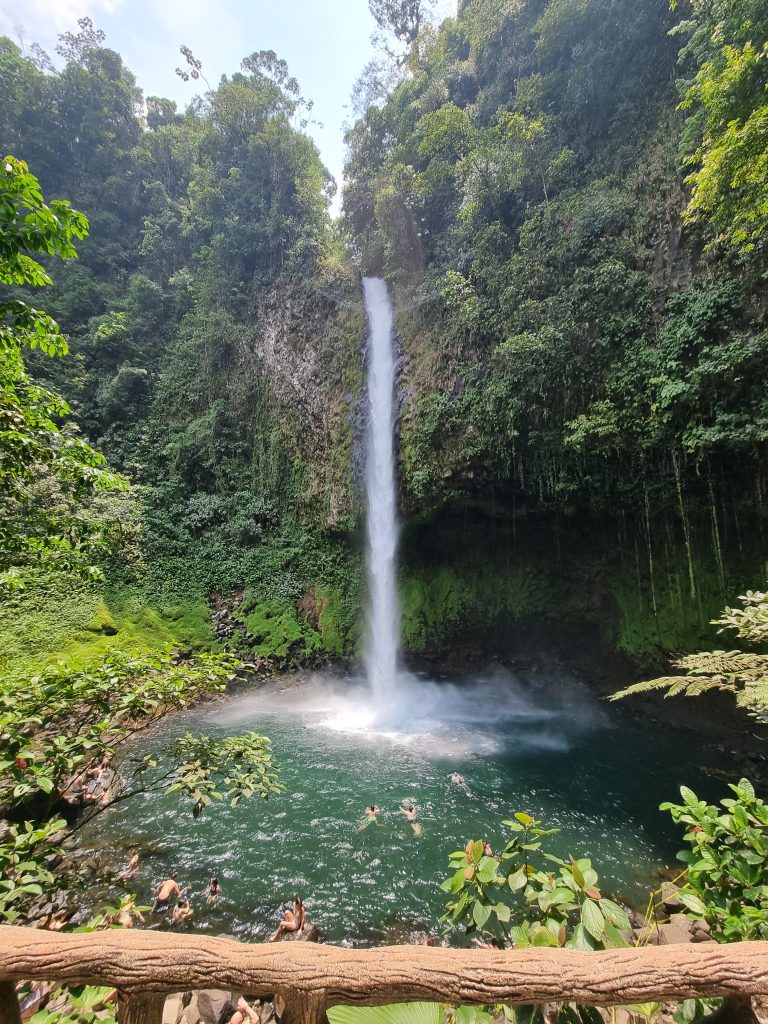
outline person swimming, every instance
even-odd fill
[[[451,775],[451,783],[458,786],[467,789],[467,784],[465,778],[459,772],[455,771]]]
[[[406,805],[401,805],[400,809],[404,814],[409,823],[414,823],[416,820],[417,812],[415,804],[410,803]]]
[[[276,931],[271,937],[269,941],[273,942],[281,939],[284,934],[300,932],[304,924],[305,918],[305,909],[301,898],[297,896],[294,901],[292,909],[284,911],[284,919],[280,923]]]
[[[423,831],[422,826],[417,820],[417,811],[416,806],[412,801],[407,804],[403,805],[400,808],[411,828],[415,836],[420,837]]]
[[[364,811],[365,817],[358,827],[358,830],[362,830],[372,823],[381,824],[378,820],[378,816],[381,812],[381,809],[378,805],[372,804],[366,807]]]

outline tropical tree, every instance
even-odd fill
[[[692,17],[678,26],[678,31],[690,33],[690,40],[682,52],[683,59],[694,57],[695,75],[687,84],[681,107],[690,112],[686,136],[689,163],[694,169],[687,179],[692,191],[686,214],[688,220],[708,219],[717,230],[719,238],[745,252],[754,250],[768,229],[768,196],[765,183],[768,178],[768,16],[761,0],[692,0]]]
[[[49,356],[63,356],[68,350],[66,339],[54,319],[16,296],[21,286],[41,287],[52,283],[48,273],[34,255],[44,254],[68,260],[77,256],[72,239],[86,236],[89,222],[66,201],[56,200],[46,206],[37,180],[24,163],[8,155],[0,171],[0,283],[6,293],[0,297],[0,529],[0,566],[6,582],[21,583],[23,567],[31,564],[99,576],[95,561],[101,542],[100,526],[77,515],[78,504],[90,495],[108,489],[127,488],[127,482],[109,470],[104,457],[79,437],[73,427],[59,426],[71,411],[63,396],[34,382],[27,371],[22,352],[38,349]]]

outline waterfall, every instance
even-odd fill
[[[398,535],[394,453],[396,360],[393,339],[393,307],[385,281],[378,278],[363,278],[365,304],[369,322],[367,361],[368,425],[366,453],[367,545],[366,558],[369,596],[368,629],[365,657],[367,676],[375,702],[379,704],[392,697],[396,685],[400,615],[396,587],[396,559]]]

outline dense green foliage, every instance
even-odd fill
[[[56,571],[62,569],[99,576],[95,563],[104,545],[104,525],[87,503],[98,492],[126,486],[122,480],[105,468],[105,458],[72,432],[60,429],[59,422],[71,412],[62,395],[36,384],[25,369],[23,350],[39,350],[47,356],[65,356],[68,346],[56,320],[16,296],[18,286],[41,287],[53,282],[35,256],[42,254],[70,259],[77,255],[72,238],[83,239],[89,230],[86,218],[63,200],[45,204],[38,182],[23,162],[6,155],[0,174],[0,285],[5,286],[0,301],[0,571],[6,587],[24,587],[24,572],[29,566]]]
[[[745,0],[670,8],[665,0],[558,2],[469,0],[439,27],[429,24],[429,2],[375,2],[370,6],[380,29],[400,42],[399,84],[350,129],[344,224],[332,224],[326,211],[333,186],[303,128],[309,108],[284,62],[269,50],[247,56],[238,72],[210,88],[199,60],[187,53],[188,79],[209,88],[182,113],[167,99],[143,96],[132,74],[87,19],[61,41],[59,71],[36,49],[23,54],[9,39],[0,43],[0,80],[9,99],[0,116],[5,145],[32,166],[47,194],[72,196],[91,223],[77,262],[66,262],[49,293],[72,353],[64,362],[26,354],[30,379],[65,394],[83,432],[136,484],[126,501],[103,496],[77,516],[116,553],[103,564],[112,588],[104,597],[118,633],[98,645],[141,647],[142,616],[188,623],[177,635],[200,643],[203,604],[213,593],[240,607],[237,646],[287,662],[355,652],[359,640],[360,566],[354,529],[361,510],[353,481],[354,405],[361,388],[359,346],[365,330],[353,267],[384,272],[396,287],[404,352],[401,490],[405,514],[426,532],[440,509],[465,517],[482,506],[495,536],[537,535],[538,562],[513,543],[478,554],[483,568],[454,563],[450,535],[425,560],[409,555],[402,581],[408,647],[445,649],[481,624],[486,640],[510,622],[561,614],[595,623],[611,645],[645,661],[707,639],[708,621],[764,555],[767,344],[761,212],[766,24],[759,4]],[[595,538],[585,571],[595,589],[579,599],[578,571],[562,561],[587,516]],[[0,655],[15,650],[15,636],[0,637]],[[32,633],[47,632],[48,605]]]
[[[114,750],[116,744],[171,711],[180,709],[205,696],[222,692],[233,676],[233,662],[219,655],[200,655],[185,660],[173,654],[136,657],[115,655],[85,670],[74,670],[65,664],[52,665],[40,674],[14,684],[4,684],[0,692],[0,736],[4,758],[0,762],[0,800],[5,807],[24,805],[43,794],[51,807],[73,784],[73,780],[90,761]]]
[[[269,50],[247,56],[240,70],[180,113],[166,99],[142,96],[132,75],[86,18],[77,33],[62,36],[60,72],[35,49],[25,56],[11,40],[0,41],[0,79],[7,101],[0,116],[3,143],[32,166],[47,194],[75,194],[91,226],[77,265],[65,267],[51,291],[51,308],[68,335],[72,358],[54,370],[35,356],[27,361],[32,375],[66,394],[81,427],[138,486],[127,505],[96,510],[131,547],[103,565],[121,603],[133,592],[159,608],[205,600],[209,594],[253,586],[264,602],[287,601],[294,614],[309,585],[323,584],[345,616],[334,628],[346,635],[354,621],[354,575],[341,537],[318,538],[317,528],[348,518],[351,438],[344,393],[360,375],[351,358],[362,324],[358,310],[347,307],[328,328],[335,301],[353,282],[326,210],[333,186],[301,124],[308,108],[284,62]],[[297,342],[311,380],[292,379]],[[298,336],[301,325],[315,323],[323,341]],[[71,221],[82,236],[85,219]]]
[[[687,866],[687,882],[678,897],[693,918],[707,921],[714,937],[723,942],[768,938],[768,809],[749,781],[743,778],[737,785],[729,785],[735,796],[721,800],[722,809],[700,800],[688,787],[681,787],[682,805],[664,803],[660,808],[670,812],[674,821],[686,827],[685,839],[691,848],[677,855]]]
[[[748,252],[758,247],[765,251],[765,236],[768,229],[768,198],[765,185],[768,175],[768,14],[760,0],[735,0],[713,3],[692,0],[692,20],[683,22],[679,29],[692,33],[685,51],[696,56],[698,69],[684,96],[683,108],[693,111],[687,137],[695,149],[688,159],[696,168],[687,180],[693,191],[686,214],[691,221],[704,216],[721,232],[717,239]]]

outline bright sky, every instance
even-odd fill
[[[314,101],[313,118],[322,124],[309,127],[327,167],[340,184],[344,158],[343,125],[352,118],[349,104],[353,83],[374,52],[369,38],[376,27],[365,0],[205,0],[23,0],[0,0],[0,34],[17,39],[21,31],[27,44],[36,41],[53,56],[58,33],[77,30],[77,18],[87,15],[107,34],[105,44],[120,53],[146,95],[162,95],[176,100],[180,109],[201,89],[197,82],[184,83],[173,71],[178,66],[187,67],[178,47],[185,43],[203,64],[203,71],[213,86],[223,73],[234,73],[244,57],[257,50],[271,49],[288,62],[291,73],[298,79],[303,96]],[[456,2],[441,0],[440,6],[447,14]]]

